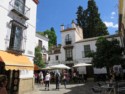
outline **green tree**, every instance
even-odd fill
[[[43,36],[45,36],[44,33],[44,32],[37,31],[37,33]]]
[[[53,27],[51,27],[50,30],[48,30],[41,32],[37,32],[41,35],[45,35],[43,36],[48,35],[49,41],[49,48],[51,48],[51,46],[57,45],[57,37],[55,31]]]
[[[34,62],[35,64],[42,68],[46,66],[45,65],[42,59],[41,48],[42,47],[37,46],[35,49],[35,53]]]
[[[93,57],[92,61],[94,66],[99,68],[106,67],[108,68],[106,69],[109,69],[113,67],[114,65],[118,65],[121,64],[122,66],[123,62],[123,58],[122,51],[123,50],[121,46],[120,48],[119,41],[117,39],[113,39],[110,41],[105,38],[101,37],[97,40],[96,45],[97,48],[96,51],[93,55]]]
[[[86,33],[87,25],[87,21],[86,23],[87,19],[87,11],[82,8],[82,6],[80,6],[79,5],[78,10],[76,14],[77,14],[77,19],[76,19],[79,26],[82,27],[83,31],[84,30],[83,34],[84,38],[88,37],[86,36],[87,34]]]
[[[86,10],[82,10],[84,9],[80,6],[79,5],[78,10],[76,14],[77,14],[77,20],[76,18],[78,25],[80,25],[82,27],[83,31],[84,38],[89,38],[98,36],[107,35],[108,33],[106,25],[104,24],[100,17],[100,14],[98,12],[98,6],[97,8],[96,4],[94,0],[88,0],[88,6]]]
[[[53,45],[57,45],[57,37],[55,31],[53,27],[51,27],[50,31],[51,29],[51,35],[52,33],[51,38],[52,38],[51,42]]]

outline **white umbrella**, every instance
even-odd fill
[[[48,66],[44,68],[41,68],[41,70],[49,70],[53,69],[49,66]]]
[[[63,64],[59,64],[57,65],[50,66],[50,68],[55,69],[69,69],[71,68]]]
[[[88,66],[92,66],[92,64],[83,63],[79,63],[75,65],[72,67],[77,67]]]

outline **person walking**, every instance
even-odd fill
[[[56,89],[60,90],[59,89],[60,78],[60,74],[58,70],[56,70],[55,75],[56,85]]]
[[[34,74],[35,79],[35,83],[39,83],[38,78],[38,73],[36,71]]]
[[[43,78],[43,74],[42,70],[39,74],[40,85],[41,83],[43,85],[44,82],[43,81],[44,76]]]
[[[51,77],[49,73],[48,71],[45,77],[45,91],[47,88],[47,86],[49,91],[50,78]]]
[[[0,94],[8,94],[6,89],[7,81],[7,77],[4,75],[0,75]]]
[[[73,80],[75,84],[77,80],[77,75],[75,70],[73,73]]]
[[[63,76],[62,81],[63,79],[64,86],[66,89],[67,79],[67,73],[64,69],[63,74]]]

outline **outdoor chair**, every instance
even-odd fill
[[[93,94],[101,94],[102,93],[102,89],[99,87],[92,87]]]
[[[125,87],[125,82],[118,82],[118,88],[123,87]]]
[[[117,90],[117,94],[125,94],[125,88],[120,88]]]
[[[116,89],[117,94],[125,94],[125,82],[118,82],[117,87],[117,91]]]

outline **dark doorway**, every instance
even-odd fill
[[[5,63],[4,62],[0,62],[0,75],[3,74],[1,75],[6,75],[7,77],[7,88],[6,86],[8,93],[9,94],[18,94],[19,80],[19,70],[6,70],[5,67]]]
[[[11,94],[18,94],[19,82],[19,70],[13,70],[12,73],[11,88]]]
[[[94,77],[93,73],[94,75],[93,66],[87,66],[86,69],[87,74],[87,78],[93,78]]]

